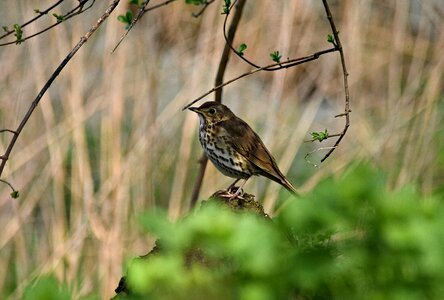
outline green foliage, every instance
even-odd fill
[[[42,277],[38,279],[34,282],[30,283],[25,289],[23,300],[59,300],[64,299],[68,300],[71,299],[70,292],[68,288],[64,285],[59,284],[57,280],[52,276],[45,276],[47,277]]]
[[[280,60],[282,56],[280,55],[279,51],[275,51],[271,53],[270,52],[270,56],[273,61],[277,63],[280,63]]]
[[[2,29],[6,32],[10,31],[9,30],[8,26],[4,25],[3,27],[2,25]]]
[[[247,45],[243,43],[239,46],[237,53],[238,51],[238,54],[242,56],[244,55],[244,51],[247,49]]]
[[[38,9],[34,9],[34,12],[38,14],[39,14],[43,13]]]
[[[150,299],[313,299],[438,299],[444,290],[442,283],[444,279],[444,205],[438,198],[421,199],[413,187],[406,187],[398,192],[387,192],[383,175],[367,166],[353,166],[339,181],[330,178],[320,183],[312,193],[303,199],[289,199],[279,216],[272,221],[263,219],[255,215],[235,213],[216,205],[208,205],[175,224],[170,223],[165,216],[157,214],[144,214],[141,220],[144,228],[159,237],[160,251],[146,258],[132,260],[128,266],[128,282],[130,289],[137,294]]]
[[[327,129],[326,129],[322,132],[323,131],[317,132],[312,132],[311,135],[313,140],[316,141],[316,140],[320,142],[328,138],[329,134]]]
[[[14,190],[14,191],[10,193],[11,197],[14,199],[15,199],[19,198],[20,194],[18,190]]]
[[[327,36],[327,41],[330,43],[334,44],[335,43],[333,35],[329,34]]]
[[[131,296],[119,295],[116,299],[308,299],[439,299],[444,291],[442,284],[444,280],[444,204],[439,196],[421,198],[413,187],[407,186],[396,193],[386,190],[385,176],[366,165],[353,165],[340,179],[329,178],[320,183],[312,193],[301,199],[289,198],[276,218],[271,220],[249,213],[235,213],[224,206],[208,203],[187,217],[175,223],[169,222],[166,215],[152,212],[141,215],[141,224],[144,229],[159,237],[157,252],[129,262],[127,268],[127,286],[131,292]],[[51,277],[43,277],[26,288],[24,299],[69,299],[69,290]]]
[[[119,15],[117,18],[117,20],[128,25],[125,26],[125,29],[128,29],[130,25],[131,24],[133,19],[133,15],[131,11],[129,10],[128,10],[125,15]]]
[[[229,14],[231,5],[231,0],[224,0],[223,9],[222,14]]]
[[[56,18],[57,22],[61,22],[64,21],[64,16],[62,15],[58,15],[60,14],[53,13],[52,15]]]
[[[19,24],[15,24],[13,25],[14,31],[14,35],[16,38],[16,43],[17,45],[22,43],[24,40],[22,36],[23,36],[23,31],[20,25]]]

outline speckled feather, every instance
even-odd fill
[[[246,179],[253,175],[259,175],[264,176],[282,185],[293,193],[297,193],[293,186],[282,173],[279,169],[275,160],[259,137],[246,122],[239,118],[226,106],[216,102],[210,101],[203,104],[197,108],[191,108],[189,109],[199,114],[200,119],[199,140],[207,155],[219,171],[229,177]]]

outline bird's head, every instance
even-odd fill
[[[208,124],[214,124],[223,121],[229,120],[235,116],[230,109],[226,106],[220,103],[213,101],[203,103],[200,107],[190,107],[189,110],[197,113],[202,121]]]

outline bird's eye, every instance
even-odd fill
[[[210,108],[208,112],[210,112],[208,113],[212,115],[216,113],[216,110],[214,108]]]

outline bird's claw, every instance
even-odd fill
[[[238,199],[244,200],[243,193],[244,195],[244,193],[243,189],[239,187],[234,186],[227,189],[225,194],[220,196],[227,198],[229,199],[227,200],[231,200],[235,198],[240,198]]]

